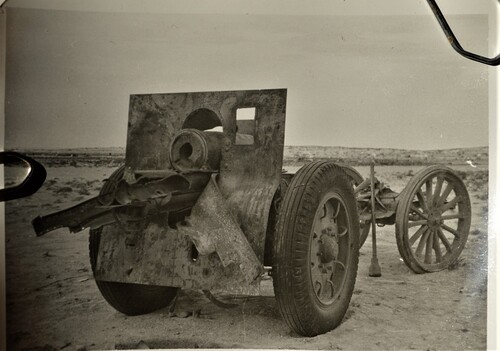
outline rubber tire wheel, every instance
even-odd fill
[[[436,272],[446,269],[455,264],[464,248],[468,237],[471,223],[471,207],[470,198],[466,187],[462,180],[453,170],[448,167],[436,165],[427,167],[421,170],[414,175],[401,193],[396,212],[395,232],[398,250],[405,264],[415,273],[419,274]],[[423,266],[415,257],[409,243],[408,239],[407,214],[414,198],[415,193],[425,180],[430,179],[440,174],[445,175],[454,182],[455,188],[460,191],[463,198],[460,204],[463,208],[467,215],[463,220],[461,227],[462,231],[462,235],[459,241],[459,245],[453,245],[454,249],[452,256],[447,265],[443,265],[439,267]]]
[[[178,288],[137,284],[102,281],[95,279],[96,283],[99,290],[106,301],[114,308],[123,314],[131,316],[149,313],[166,306],[170,304],[177,294]],[[94,276],[96,265],[102,228],[90,230],[89,243],[89,253],[91,266]],[[117,183],[123,177],[124,167],[122,166],[115,171],[106,182],[102,188],[100,194],[108,193],[113,190]]]
[[[348,308],[356,280],[359,255],[359,221],[355,199],[350,181],[341,167],[330,162],[319,161],[310,163],[302,167],[293,178],[283,200],[278,223],[276,242],[274,247],[273,282],[275,294],[281,315],[291,329],[302,336],[313,336],[330,331],[340,324]],[[343,199],[349,219],[349,233],[351,233],[349,263],[342,289],[338,298],[329,305],[321,305],[316,297],[311,279],[310,250],[313,226],[316,212],[324,195],[332,191]]]

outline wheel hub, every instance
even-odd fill
[[[430,212],[428,219],[428,226],[431,228],[437,228],[443,223],[442,216],[440,212],[441,211],[434,210]]]
[[[327,235],[323,234],[319,242],[319,250],[318,255],[321,263],[326,264],[331,262],[337,258],[339,252],[339,248],[338,241],[336,235],[332,236]]]

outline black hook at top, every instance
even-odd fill
[[[500,54],[493,58],[489,58],[478,55],[464,50],[455,36],[451,28],[448,24],[443,14],[440,9],[435,0],[427,0],[427,1],[440,25],[448,40],[453,48],[461,55],[471,60],[492,66],[498,66],[500,63]]]

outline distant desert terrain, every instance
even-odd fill
[[[326,159],[351,165],[367,178],[371,159],[375,160],[377,177],[399,193],[416,172],[427,164],[443,164],[455,169],[467,186],[472,204],[472,226],[467,244],[457,265],[448,270],[430,274],[415,274],[406,267],[399,255],[392,226],[378,227],[378,254],[383,276],[379,278],[368,277],[371,254],[371,238],[361,248],[359,269],[354,294],[343,323],[333,331],[311,338],[301,337],[291,332],[281,318],[274,299],[271,278],[264,280],[259,297],[231,297],[240,306],[233,309],[222,309],[212,304],[198,291],[181,291],[174,315],[166,308],[147,315],[128,317],[117,312],[104,301],[93,280],[88,255],[88,230],[72,235],[67,229],[59,229],[37,239],[29,222],[37,216],[63,209],[96,195],[107,177],[124,161],[124,148],[112,148],[49,150],[18,150],[34,157],[46,166],[48,175],[43,187],[33,196],[6,203],[7,330],[9,350],[78,350],[144,348],[281,348],[345,350],[390,349],[448,350],[486,349],[488,178],[488,151],[486,147],[478,148],[426,151],[383,149],[358,149],[339,147],[285,146],[284,169],[295,170],[311,160]],[[12,184],[15,170],[6,168],[6,182]]]
[[[311,161],[326,159],[344,163],[352,166],[369,165],[373,157],[378,165],[428,165],[432,164],[463,165],[469,160],[475,164],[488,165],[488,147],[447,149],[441,150],[413,150],[378,148],[357,148],[322,146],[284,146],[284,166],[299,166]],[[111,147],[109,148],[49,149],[27,150],[18,150],[34,157],[48,166],[66,166],[70,165],[85,166],[116,166],[124,163],[125,149],[121,147]]]

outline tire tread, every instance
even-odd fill
[[[353,281],[348,284],[348,295],[347,304],[341,307],[341,317],[337,316],[337,320],[325,326],[317,325],[320,321],[311,308],[309,280],[303,278],[307,276],[310,228],[309,224],[316,211],[315,200],[322,194],[318,193],[327,178],[332,176],[342,184],[338,185],[351,196],[351,210],[349,214],[356,229],[359,223],[354,196],[347,176],[340,167],[330,162],[320,161],[310,163],[300,169],[292,180],[284,199],[278,222],[277,237],[274,255],[277,259],[273,263],[273,280],[278,306],[284,319],[291,329],[302,335],[312,336],[332,329],[339,324],[347,308],[353,290],[356,272],[350,277]],[[356,246],[353,261],[353,268],[357,271],[359,245],[357,240],[358,236],[354,234]]]

